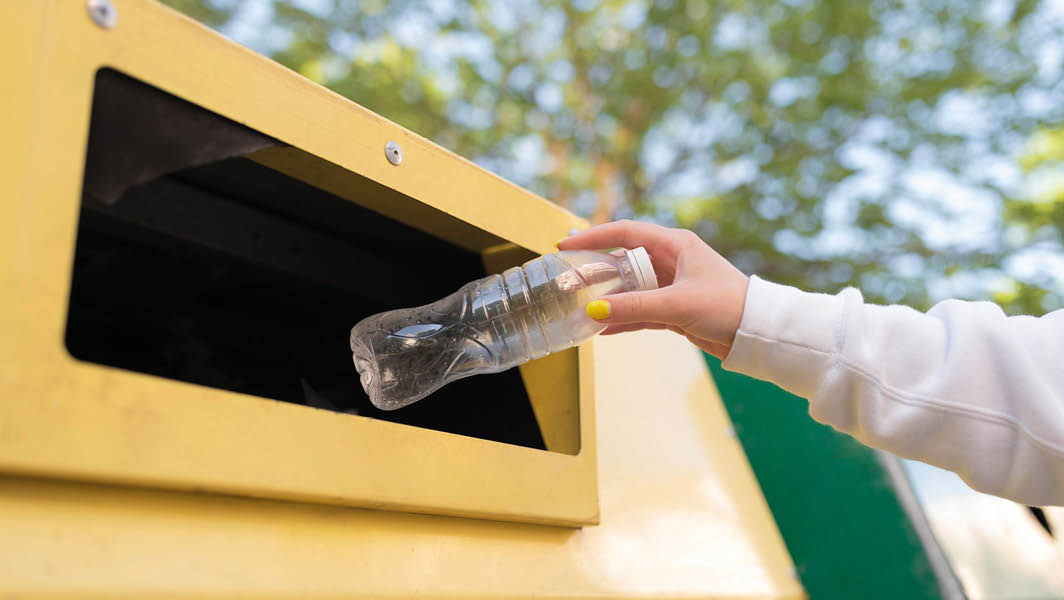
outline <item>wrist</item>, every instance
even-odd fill
[[[730,347],[733,343],[743,319],[748,291],[750,282],[750,278],[738,271],[734,284],[729,286],[725,326],[724,334],[722,342]]]

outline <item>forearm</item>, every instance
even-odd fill
[[[1040,318],[1007,318],[990,303],[946,302],[923,314],[904,307],[866,306],[855,289],[833,296],[807,293],[752,278],[742,321],[724,367],[769,381],[810,400],[810,415],[870,445],[956,471],[974,488],[1026,502],[1042,504],[1064,504],[1064,312]]]

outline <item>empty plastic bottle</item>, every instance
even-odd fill
[[[589,301],[614,292],[657,289],[657,279],[645,248],[609,253],[590,251],[564,251],[539,257],[520,266],[469,283],[447,297],[426,306],[382,312],[362,320],[352,330],[350,340],[353,358],[362,385],[374,405],[385,410],[397,409],[421,399],[449,382],[477,374],[497,372],[585,342],[606,327],[586,315],[585,306]]]

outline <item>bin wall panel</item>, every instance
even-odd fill
[[[643,332],[595,340],[596,387],[602,392],[598,415],[601,500],[601,524],[577,529],[226,496],[9,476],[0,477],[0,592],[24,597],[209,596],[271,597],[432,598],[803,598],[777,530],[737,441],[727,434],[730,424],[699,352],[684,340],[667,332]]]

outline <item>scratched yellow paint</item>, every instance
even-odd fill
[[[789,576],[790,560],[739,446],[728,436],[726,415],[699,354],[681,339],[657,332],[596,340],[558,368],[522,373],[533,396],[569,381],[578,396],[578,419],[546,401],[536,410],[541,419],[569,423],[551,444],[577,453],[540,451],[284,404],[74,361],[64,350],[63,334],[94,72],[106,65],[290,144],[289,148],[257,154],[255,160],[343,196],[372,181],[393,191],[372,208],[481,253],[506,242],[539,254],[582,220],[148,0],[113,0],[119,14],[118,27],[106,31],[91,23],[82,0],[0,2],[1,47],[8,58],[8,89],[0,97],[5,135],[0,142],[0,470],[0,595],[75,597],[225,595],[284,597],[715,597],[800,597],[802,588]],[[396,168],[383,158],[387,140],[401,143],[404,163]]]

